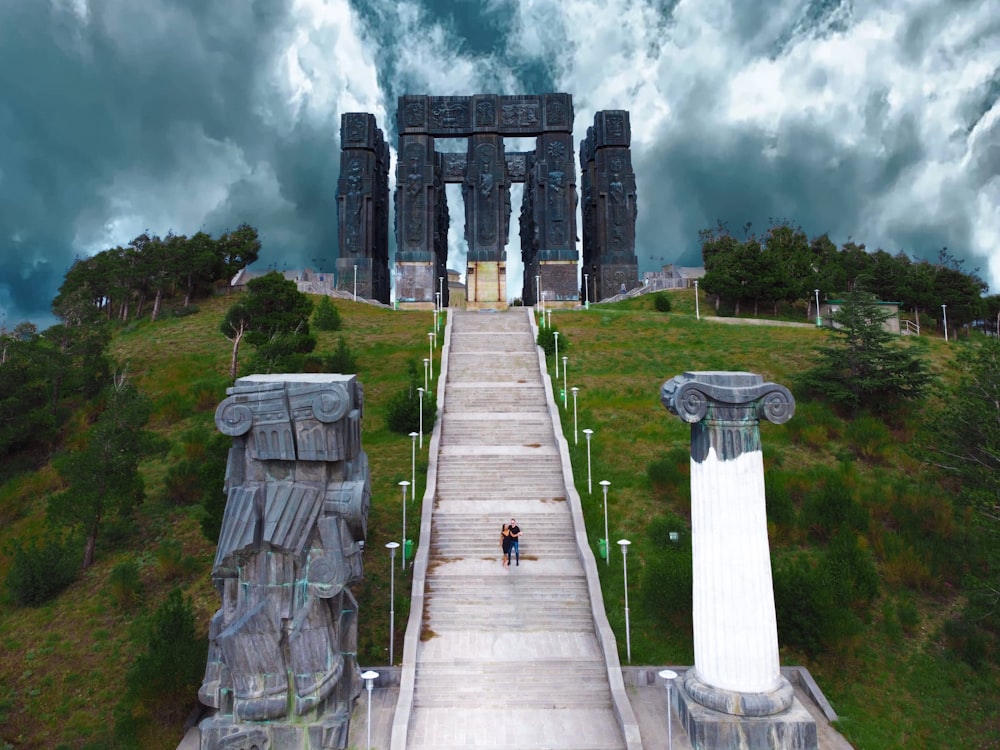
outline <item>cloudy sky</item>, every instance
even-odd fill
[[[0,326],[28,319],[47,325],[51,300],[73,260],[128,241],[141,232],[218,233],[246,221],[259,228],[264,245],[260,266],[332,268],[337,254],[335,196],[339,167],[339,118],[344,111],[372,111],[394,145],[395,102],[402,93],[448,94],[569,92],[575,100],[577,143],[598,109],[630,109],[639,206],[637,252],[642,272],[670,262],[699,266],[698,230],[722,221],[763,231],[770,218],[792,220],[806,231],[933,260],[943,245],[1000,291],[1000,3],[988,0],[638,0],[0,0]],[[450,266],[463,269],[462,207],[453,193]],[[519,240],[513,235],[508,250],[513,278],[519,275]]]

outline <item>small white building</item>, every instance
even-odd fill
[[[693,288],[695,280],[701,279],[705,274],[705,267],[684,267],[673,264],[664,265],[661,271],[643,273],[643,281],[647,291],[654,291],[666,289],[676,289]]]
[[[899,335],[900,331],[899,302],[877,301],[876,304],[885,311],[890,313],[883,323],[884,330]],[[840,310],[844,303],[844,300],[827,300],[820,304],[820,316],[823,321],[823,325],[827,327],[841,327],[833,321],[833,314]]]

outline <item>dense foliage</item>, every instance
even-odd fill
[[[152,305],[151,318],[156,320],[164,298],[182,296],[185,307],[197,295],[211,292],[216,281],[225,280],[226,284],[237,272],[257,259],[261,246],[256,229],[245,224],[215,239],[201,231],[191,237],[169,234],[163,238],[143,232],[125,247],[116,247],[76,261],[69,271],[53,303],[53,311],[69,325],[77,322],[96,310],[109,319],[128,320],[143,315],[147,305]]]
[[[737,238],[723,225],[700,232],[705,275],[700,286],[706,293],[715,296],[717,308],[738,315],[749,306],[756,315],[763,306],[769,308],[776,314],[780,305],[804,303],[808,310],[814,305],[817,291],[826,298],[835,298],[863,286],[882,300],[897,302],[903,310],[911,311],[915,318],[928,314],[939,323],[943,323],[942,305],[946,305],[948,328],[960,329],[1000,311],[997,296],[984,301],[987,286],[974,272],[966,273],[956,259],[944,247],[935,263],[913,261],[904,253],[890,254],[881,249],[869,253],[864,245],[849,241],[839,251],[825,234],[810,240],[802,230],[785,222],[776,222],[760,237],[750,231],[750,225],[744,226],[744,239]]]

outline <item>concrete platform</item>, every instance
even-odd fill
[[[647,682],[659,671],[668,667],[627,667],[622,671],[628,697],[638,723],[643,747],[647,750],[660,750],[668,747],[667,700],[665,688],[659,684]],[[384,686],[377,686],[372,692],[372,725],[371,746],[373,750],[388,750],[393,717],[398,694],[398,668],[390,670],[386,667],[374,667],[375,671],[388,676]],[[814,698],[814,693],[803,688],[794,680],[796,698],[816,722],[818,746],[819,750],[851,750],[852,746],[833,727],[823,708]],[[358,701],[351,723],[349,747],[358,750],[367,749],[367,692]],[[674,750],[694,750],[675,712],[672,716],[673,724],[671,730]],[[577,729],[581,733],[592,731],[585,720]],[[682,672],[688,667],[675,665],[674,671]],[[507,744],[504,750],[512,750],[516,745]],[[190,746],[192,750],[197,750],[197,744]]]

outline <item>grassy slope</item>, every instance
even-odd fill
[[[824,340],[814,329],[732,326],[694,320],[693,297],[677,292],[673,314],[652,311],[648,298],[553,315],[569,362],[569,386],[579,385],[579,426],[595,429],[592,456],[594,481],[609,478],[610,538],[631,538],[630,589],[634,597],[642,565],[645,523],[667,509],[686,518],[684,487],[665,495],[651,490],[645,469],[673,448],[687,449],[688,429],[658,403],[661,382],[688,369],[750,370],[782,384],[811,363],[811,348]],[[163,503],[162,478],[172,456],[144,465],[149,498],[140,515],[141,536],[130,541],[107,534],[96,565],[55,602],[36,610],[0,607],[0,738],[26,746],[82,747],[102,736],[123,687],[123,673],[130,661],[129,627],[137,612],[121,612],[109,594],[108,575],[115,563],[130,558],[140,563],[146,595],[138,611],[152,609],[174,584],[191,596],[204,627],[218,603],[208,577],[214,547],[200,535],[195,512]],[[901,642],[883,635],[879,616],[851,652],[810,662],[798,654],[782,652],[783,663],[807,663],[842,717],[843,730],[858,748],[986,747],[1000,740],[1000,729],[991,706],[998,687],[995,674],[978,675],[943,658],[934,639],[935,622],[955,601],[939,591],[916,594],[923,621],[920,630]],[[427,312],[396,312],[337,300],[344,331],[320,336],[320,349],[332,349],[341,334],[357,357],[366,395],[363,442],[371,462],[373,497],[365,580],[356,591],[362,609],[359,653],[362,664],[384,664],[388,647],[388,563],[384,542],[397,537],[400,515],[399,479],[410,478],[410,440],[384,429],[384,404],[406,381],[406,363],[426,356],[431,317]],[[136,324],[117,336],[115,351],[156,404],[155,429],[175,439],[196,425],[211,428],[213,412],[228,383],[229,344],[216,332],[219,319],[231,300],[217,299],[203,304],[197,315]],[[788,465],[835,464],[844,453],[843,429],[802,403],[797,416],[789,425],[761,427],[768,461]],[[40,529],[46,495],[58,487],[58,477],[48,468],[0,486],[0,542]],[[683,627],[675,629],[654,621],[632,605],[633,664],[690,663],[690,643]],[[587,496],[584,442],[573,446],[572,400],[564,421],[592,539],[604,534],[599,495]],[[171,578],[154,554],[162,539],[180,539],[197,564],[197,573]],[[623,644],[621,564],[614,557],[603,584],[610,617]],[[166,729],[151,727],[143,743],[148,748],[175,748],[187,705],[167,711]],[[891,481],[896,472],[918,470],[903,450],[895,450],[878,465],[858,468],[874,482]],[[945,350],[932,341],[927,352],[934,362],[945,362]],[[409,578],[396,570],[397,599],[408,590]],[[419,509],[412,504],[407,517],[414,534]],[[397,623],[406,622],[407,606],[397,600]],[[771,544],[807,544],[804,538],[774,539]],[[418,458],[418,484],[426,465],[426,449]],[[401,655],[401,633],[397,633],[395,653]],[[0,576],[9,562],[0,555]],[[895,437],[907,438],[905,425]]]

